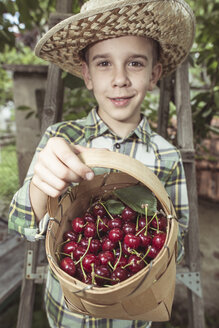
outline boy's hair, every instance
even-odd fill
[[[151,38],[146,38],[151,42],[152,48],[152,66],[154,67],[159,60],[160,51],[160,47],[159,43],[155,40]],[[87,63],[85,64],[89,65],[89,51],[90,47],[96,43],[92,43],[85,48],[81,50],[79,56],[80,54],[81,61]]]
[[[188,4],[183,0],[137,0],[133,1],[129,0],[88,0],[81,8],[80,13],[72,16],[59,23],[46,33],[36,46],[35,51],[36,55],[46,60],[54,63],[64,70],[72,74],[82,78],[82,68],[81,55],[82,49],[86,49],[89,45],[99,41],[123,36],[132,35],[150,38],[156,40],[159,44],[159,61],[162,65],[162,77],[175,70],[179,64],[185,60],[192,46],[195,34],[195,19],[192,11]],[[157,60],[155,55],[155,62]]]

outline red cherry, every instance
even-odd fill
[[[136,232],[136,227],[135,223],[131,222],[128,222],[124,223],[124,224],[122,228],[125,234],[129,234],[130,233],[135,234]]]
[[[92,239],[90,243],[89,251],[92,253],[97,254],[101,248],[101,243],[99,239]]]
[[[123,232],[120,228],[113,228],[113,229],[109,231],[109,235],[108,236],[111,241],[115,243],[117,243],[117,242],[122,240],[123,238],[124,233]]]
[[[78,277],[76,278],[82,281],[84,275],[80,265],[76,265],[76,270],[75,277]]]
[[[128,263],[128,259],[124,256],[121,256],[120,259],[119,258],[119,256],[117,256],[114,262],[114,265],[117,263],[117,266],[115,267],[123,267]],[[117,262],[118,260],[119,260],[118,264]]]
[[[107,265],[110,261],[111,265],[114,261],[114,255],[112,251],[103,251],[99,253],[98,256],[102,265]]]
[[[93,237],[91,238],[95,237],[96,233],[96,224],[92,222],[91,222],[87,223],[87,224],[84,229],[84,236],[88,238],[91,237]]]
[[[100,261],[99,261],[98,257],[93,254],[89,253],[91,254],[86,254],[82,261],[82,263],[83,267],[86,272],[92,272],[92,263],[94,266],[99,265]]]
[[[87,284],[91,285],[92,283],[92,277],[90,273],[86,273],[86,276],[83,276],[81,279],[81,281],[85,283],[86,284]]]
[[[109,229],[117,228],[121,228],[122,226],[122,222],[121,218],[117,217],[114,218],[108,222]]]
[[[151,246],[152,239],[151,235],[147,234],[149,235],[145,235],[144,232],[142,232],[138,235],[141,241],[141,246],[145,248],[147,248],[150,244]]]
[[[134,210],[127,206],[128,207],[123,208],[125,209],[123,210],[121,215],[123,220],[126,221],[131,221],[136,219],[137,215],[137,214]]]
[[[132,250],[129,246],[124,243],[124,242],[123,240],[122,247],[122,251],[124,255],[130,255]]]
[[[84,225],[85,223],[84,219],[80,217],[76,217],[76,218],[72,220],[72,227],[74,232],[78,233],[82,233],[84,229]]]
[[[103,219],[102,217],[100,221],[99,219],[97,225],[99,226],[97,227],[99,232],[103,233],[104,232],[108,232],[109,227],[108,225],[109,219],[107,217],[103,217]]]
[[[63,240],[65,241],[69,240],[70,241],[75,241],[75,243],[78,239],[78,234],[73,231],[69,230],[70,231],[66,231],[63,235]]]
[[[98,266],[97,266],[94,271],[95,273],[95,281],[97,284],[97,285],[101,286],[108,283],[109,285],[109,280],[111,276],[111,272],[108,266],[102,265]],[[107,278],[109,279],[106,279]]]
[[[61,260],[60,265],[61,269],[67,273],[72,276],[74,276],[76,271],[75,265],[73,261],[70,257],[66,257]]]
[[[166,231],[167,224],[167,220],[166,218],[162,216],[163,217],[158,217],[157,219],[155,218],[151,221],[150,225],[154,228],[162,231]]]
[[[135,273],[141,270],[145,265],[144,261],[138,256],[136,255],[130,255],[128,262],[129,266],[128,267],[131,272]]]
[[[78,246],[78,245],[75,241],[71,241],[63,245],[62,250],[63,253],[69,254],[74,253],[74,252]]]
[[[138,222],[138,229],[140,230],[144,227],[146,226],[146,218],[145,217],[141,217]]]
[[[88,212],[86,212],[84,216],[85,217],[83,217],[86,222],[91,222],[95,223],[96,221],[95,217],[90,213]]]
[[[151,246],[150,250],[147,256],[152,259],[153,259],[158,255],[159,251],[158,249],[153,246]]]
[[[74,253],[73,251],[73,256],[76,261],[77,261],[83,256],[86,251],[86,247],[84,247],[80,245],[75,249]]]
[[[89,247],[88,246],[88,238],[82,238],[80,241],[80,245],[85,248]]]
[[[106,238],[102,243],[102,249],[103,251],[112,250],[115,248],[115,243],[108,238]]]
[[[99,203],[95,204],[92,208],[93,213],[97,218],[98,216],[102,218],[106,213],[106,212],[105,208],[100,204]]]
[[[140,243],[141,241],[139,237],[130,233],[130,234],[125,235],[124,240],[124,244],[125,244],[132,249],[136,249],[135,250],[140,246]]]
[[[111,276],[112,281],[111,282],[112,285],[114,285],[118,283],[119,282],[126,280],[128,277],[128,275],[127,270],[120,267],[117,267],[113,272]]]
[[[155,234],[152,240],[152,245],[158,249],[160,250],[163,246],[165,242],[166,238],[166,234],[164,233],[158,233],[156,234]]]

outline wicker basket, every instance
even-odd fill
[[[49,223],[46,239],[46,249],[49,265],[57,277],[61,285],[67,306],[72,312],[88,315],[99,318],[108,318],[132,320],[161,321],[168,321],[170,318],[175,286],[176,264],[175,265],[178,224],[172,204],[162,184],[152,171],[136,160],[125,155],[103,150],[96,150],[95,154],[89,150],[80,155],[81,160],[90,167],[99,167],[115,169],[119,171],[96,176],[92,181],[84,181],[74,188],[62,199],[60,204],[57,199],[49,198],[48,205],[48,209],[49,213],[52,218]],[[107,287],[92,287],[70,276],[60,269],[55,254],[57,247],[62,241],[63,232],[69,229],[70,225],[70,220],[77,216],[82,215],[88,207],[92,196],[98,196],[115,189],[137,184],[139,183],[145,185],[152,191],[160,203],[168,218],[167,235],[165,244],[155,259],[150,264],[128,279],[113,286]]]

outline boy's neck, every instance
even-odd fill
[[[111,119],[111,121],[108,117],[107,121],[102,115],[98,113],[100,117],[103,121],[110,129],[113,132],[119,137],[123,139],[125,139],[130,133],[136,129],[139,124],[141,119],[141,115],[140,115],[138,120],[129,122],[120,121]]]

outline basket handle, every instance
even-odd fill
[[[79,154],[79,158],[88,166],[92,168],[97,167],[102,167],[111,169],[115,169],[128,174],[141,182],[145,185],[152,191],[162,204],[169,212],[173,212],[173,206],[167,193],[163,185],[157,176],[153,172],[152,170],[147,167],[139,161],[127,155],[103,149],[97,149],[89,151],[89,149]]]
[[[147,168],[144,164],[139,161],[124,154],[118,153],[103,149],[92,149],[92,151],[88,149],[78,155],[82,162],[91,168],[98,167],[104,168],[115,169],[125,173],[133,177],[144,184],[146,186],[153,192],[167,212],[176,215],[171,201],[163,185],[156,175],[152,171],[151,169]],[[58,199],[52,199],[49,196],[48,203],[48,211],[50,215],[55,213],[50,209],[57,207],[58,203]]]

